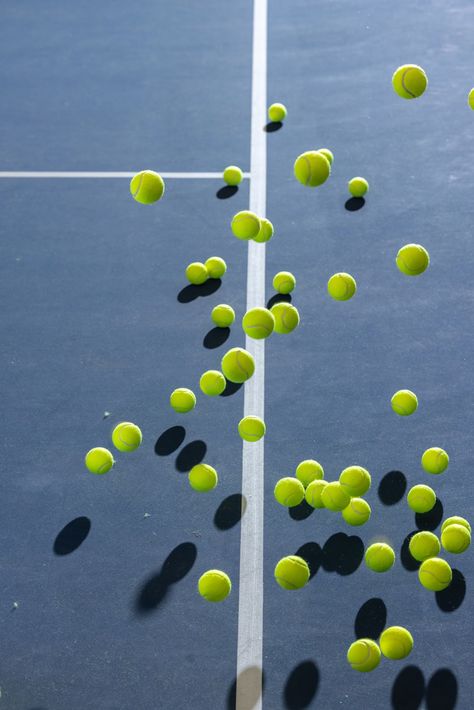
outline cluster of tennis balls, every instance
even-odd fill
[[[392,626],[384,630],[381,635],[378,644],[373,639],[365,638],[359,639],[352,643],[347,652],[347,660],[353,669],[362,672],[369,672],[377,668],[380,663],[382,654],[387,658],[393,660],[400,660],[405,658],[411,653],[414,644],[412,635],[406,628],[399,626]]]
[[[226,262],[221,257],[213,256],[207,259],[204,263],[200,262],[193,262],[187,266],[185,273],[189,282],[194,285],[201,285],[209,279],[219,279],[223,277],[226,272],[227,268]]]
[[[114,445],[120,452],[131,452],[136,450],[142,443],[142,433],[140,429],[136,424],[129,422],[120,422],[114,429],[111,437]],[[88,451],[85,458],[85,465],[90,472],[99,475],[105,474],[114,466],[115,462],[113,455],[109,449],[102,447],[95,447]]]

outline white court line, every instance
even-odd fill
[[[38,179],[60,179],[64,178],[81,179],[89,179],[126,178],[130,178],[134,176],[136,172],[107,172],[93,171],[87,172],[69,171],[0,171],[0,178],[11,179],[21,178]],[[160,175],[165,179],[222,179],[222,172],[161,172]],[[250,178],[250,173],[243,173],[244,178]]]
[[[236,710],[258,710],[262,709],[263,603],[263,574],[264,446],[262,439],[255,443],[243,442],[242,494],[247,505],[241,524],[238,636],[236,698]],[[253,31],[251,141],[251,158],[250,209],[263,218],[266,212],[266,134],[263,128],[266,122],[267,44],[267,0],[254,0]],[[255,375],[245,384],[244,415],[256,415],[264,419],[264,340],[256,340],[246,337],[246,347],[255,357]],[[251,241],[248,245],[247,289],[247,309],[265,305],[265,245]]]

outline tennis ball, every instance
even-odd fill
[[[130,183],[130,192],[136,201],[143,204],[151,204],[161,199],[165,190],[165,185],[161,176],[156,172],[149,170],[144,170],[134,175]]]
[[[441,532],[441,543],[446,551],[455,554],[463,553],[471,544],[471,533],[464,525],[450,524]]]
[[[331,172],[331,166],[327,157],[318,151],[308,151],[298,156],[294,164],[294,174],[297,180],[305,186],[314,187],[321,185],[327,180]]]
[[[357,288],[355,279],[349,274],[342,272],[333,275],[329,280],[327,286],[328,293],[334,300],[345,301],[353,297],[356,292]]]
[[[273,103],[268,109],[268,117],[270,121],[275,122],[283,122],[287,115],[287,109],[283,104],[279,103]]]
[[[178,388],[173,391],[170,396],[170,404],[174,411],[181,413],[186,413],[192,410],[196,405],[196,398],[194,394],[190,389],[184,388]]]
[[[471,526],[467,520],[459,516],[452,516],[444,520],[441,527],[441,533],[450,525],[455,524],[464,526],[471,534]]]
[[[359,497],[365,494],[369,489],[371,485],[371,477],[369,472],[361,466],[350,466],[342,471],[339,477],[339,482],[346,493],[350,496],[355,496]]]
[[[431,557],[436,557],[440,551],[440,543],[438,538],[434,533],[427,531],[421,531],[412,536],[409,542],[409,549],[410,553],[415,560],[422,562]]]
[[[409,390],[406,389],[395,392],[391,399],[392,410],[400,416],[408,416],[414,413],[418,406],[418,402],[416,394]]]
[[[105,448],[101,447],[92,448],[86,455],[85,460],[85,465],[90,472],[100,475],[104,474],[112,468],[115,462],[112,453]]]
[[[360,672],[369,672],[373,670],[379,665],[381,658],[381,652],[379,647],[376,642],[371,639],[366,638],[364,639],[359,639],[352,643],[347,652],[347,659],[352,668]]]
[[[243,174],[241,169],[237,166],[232,165],[225,168],[223,174],[223,179],[226,184],[230,186],[237,186],[242,182],[243,178]]]
[[[407,275],[414,276],[419,275],[425,271],[429,265],[430,261],[429,255],[426,249],[422,246],[418,244],[408,244],[399,249],[396,259],[396,264],[401,272]]]
[[[310,575],[309,567],[306,561],[302,558],[295,555],[282,558],[275,567],[274,575],[277,582],[283,589],[290,590],[294,590],[302,588],[308,583]]]
[[[200,285],[204,283],[208,280],[209,276],[206,266],[200,262],[193,262],[187,266],[185,273],[188,280],[191,284],[196,285]]]
[[[240,384],[248,380],[254,374],[255,368],[255,364],[253,356],[246,350],[242,348],[237,347],[229,350],[223,357],[221,361],[221,369],[226,378],[231,382]]]
[[[469,93],[468,96],[468,105],[473,111],[474,109],[474,88],[472,88]]]
[[[334,158],[332,151],[326,148],[323,148],[318,150],[318,152],[325,156],[330,164],[331,165],[332,165]]]
[[[254,239],[259,233],[261,226],[261,222],[258,216],[254,213],[250,211],[241,211],[234,215],[231,224],[232,233],[239,239],[246,240]]]
[[[298,310],[291,304],[284,302],[278,302],[270,308],[275,320],[274,332],[280,334],[287,334],[291,332],[299,325],[300,319]]]
[[[371,515],[371,507],[363,498],[357,497],[353,497],[347,507],[342,510],[341,514],[346,523],[353,526],[359,526],[365,524],[369,519]]]
[[[452,580],[452,571],[450,565],[444,560],[438,557],[434,557],[426,560],[422,563],[418,571],[419,582],[428,590],[437,592],[442,591],[448,587]]]
[[[274,228],[272,223],[268,219],[264,218],[260,218],[261,227],[257,235],[253,239],[255,242],[262,243],[269,241],[272,237],[274,233]]]
[[[369,189],[369,184],[365,178],[359,177],[353,177],[348,183],[348,190],[351,195],[358,198],[362,197],[366,194]]]
[[[398,626],[392,626],[384,630],[380,637],[379,643],[381,651],[385,657],[394,660],[400,660],[406,658],[411,652],[413,648],[413,638],[411,634],[406,628]]]
[[[317,479],[309,483],[306,489],[305,494],[305,500],[311,507],[319,509],[324,508],[324,504],[321,499],[321,495],[323,490],[326,486],[327,482],[323,480]]]
[[[350,501],[350,495],[346,492],[338,481],[328,482],[321,492],[321,501],[326,508],[333,511],[341,511],[349,505]]]
[[[234,322],[235,318],[235,313],[233,309],[230,305],[224,304],[219,304],[213,308],[211,314],[211,318],[214,324],[219,327],[229,327]]]
[[[287,507],[294,507],[300,504],[305,497],[305,490],[303,484],[298,479],[291,477],[286,477],[279,480],[276,484],[274,490],[274,496],[278,503]]]
[[[312,481],[322,479],[324,478],[324,471],[322,466],[316,460],[304,460],[298,464],[295,472],[296,478],[301,481],[306,488]]]
[[[262,419],[253,415],[249,415],[239,420],[238,429],[241,438],[249,442],[255,442],[261,439],[265,435],[266,429],[266,425]]]
[[[209,396],[218,396],[226,389],[226,380],[223,374],[217,370],[208,370],[201,375],[200,382],[200,387],[203,393]]]
[[[229,577],[224,571],[213,569],[207,571],[199,578],[198,585],[199,594],[208,601],[213,602],[218,602],[222,601],[230,594],[232,585]]]
[[[422,455],[421,462],[423,469],[427,472],[433,474],[440,474],[444,472],[448,466],[449,462],[449,457],[446,451],[438,447],[433,447],[426,450]]]
[[[227,268],[226,262],[222,258],[214,256],[207,259],[205,265],[209,277],[213,279],[218,279],[222,277],[226,272]]]
[[[436,495],[433,489],[426,485],[422,484],[414,485],[408,492],[407,497],[408,506],[416,513],[425,513],[431,511],[436,502]]]
[[[392,77],[392,84],[395,92],[401,97],[405,99],[412,99],[420,97],[424,92],[428,83],[427,77],[423,69],[417,65],[412,64],[408,64],[399,67],[394,73]]]
[[[380,573],[388,571],[391,569],[395,561],[395,552],[387,543],[374,543],[368,547],[365,553],[365,562],[367,567],[371,570]]]
[[[202,492],[208,492],[214,489],[218,482],[218,476],[216,471],[214,468],[207,464],[200,463],[192,467],[188,475],[189,484],[195,491]]]
[[[294,276],[290,272],[282,271],[276,274],[273,279],[273,287],[278,293],[283,294],[288,294],[294,289],[296,284],[296,280]]]
[[[245,333],[254,339],[264,339],[271,335],[274,329],[275,323],[275,319],[272,313],[268,309],[261,307],[256,307],[246,312],[242,320],[242,327]]]
[[[138,426],[129,422],[122,422],[115,427],[112,433],[112,439],[113,443],[117,449],[123,452],[130,452],[136,450],[142,442],[142,432]]]

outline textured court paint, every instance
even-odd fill
[[[91,171],[87,172],[35,171],[4,171],[0,173],[0,178],[7,179],[25,178],[34,179],[62,179],[64,178],[89,179],[124,178],[130,178],[134,176],[135,172],[109,172]],[[217,179],[222,178],[222,173],[214,172],[160,172],[161,176],[166,179]],[[250,173],[243,173],[243,178],[248,178]]]

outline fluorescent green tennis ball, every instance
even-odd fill
[[[261,307],[256,307],[246,312],[242,320],[242,327],[245,333],[254,339],[264,339],[271,335],[275,326],[275,319],[272,313],[268,309]]]
[[[325,156],[330,164],[331,165],[333,164],[334,158],[332,151],[326,148],[323,148],[318,150],[318,152]]]
[[[467,528],[463,525],[454,524],[450,524],[441,532],[441,542],[445,550],[451,553],[458,554],[462,553],[471,545],[471,534]]]
[[[369,672],[377,668],[380,663],[381,657],[381,652],[379,647],[376,642],[371,639],[365,638],[367,639],[359,639],[352,643],[347,652],[347,659],[352,668],[360,672]]]
[[[112,439],[113,443],[117,449],[123,452],[130,452],[136,450],[142,442],[142,432],[138,426],[129,422],[122,422],[115,427],[112,433]]]
[[[194,285],[200,285],[204,283],[208,280],[209,276],[206,266],[200,262],[193,262],[187,266],[185,274],[189,282]]]
[[[474,109],[474,88],[472,88],[469,93],[468,96],[468,105],[473,111]]]
[[[165,185],[161,176],[156,172],[149,170],[145,170],[135,174],[130,183],[130,191],[135,200],[143,204],[151,204],[161,199],[165,190]]]
[[[266,429],[266,425],[262,419],[253,415],[249,415],[239,420],[238,429],[241,438],[249,442],[255,442],[261,439],[265,435]]]
[[[324,470],[320,463],[314,460],[304,460],[298,464],[295,472],[296,478],[301,481],[306,488],[312,481],[322,479],[324,478]]]
[[[287,110],[285,106],[281,103],[273,103],[268,109],[268,117],[270,121],[275,122],[283,122],[287,115]]]
[[[294,164],[294,174],[297,180],[305,186],[314,187],[321,185],[327,180],[331,172],[331,166],[327,157],[321,153],[313,150],[314,151],[308,151],[298,156]]]
[[[356,281],[351,275],[343,272],[341,272],[333,275],[329,280],[327,286],[328,293],[334,300],[345,301],[353,297],[357,289]]]
[[[392,77],[392,84],[395,92],[401,97],[405,99],[412,99],[420,97],[426,89],[428,82],[427,76],[422,68],[417,65],[412,64],[408,64],[399,67],[394,73]]]
[[[469,523],[465,518],[458,516],[451,516],[443,521],[441,528],[441,533],[450,525],[455,524],[464,526],[471,534],[471,527]]]
[[[407,502],[409,507],[416,513],[425,513],[431,511],[436,502],[436,495],[433,489],[426,485],[423,484],[419,484],[412,487],[407,494]]]
[[[274,228],[272,223],[268,219],[264,218],[260,218],[261,227],[258,233],[254,238],[254,242],[263,243],[269,241],[272,237],[274,233]]]
[[[348,190],[351,195],[358,198],[362,197],[366,194],[369,189],[369,184],[365,178],[359,177],[353,177],[348,183]]]
[[[423,453],[421,461],[422,466],[425,471],[432,474],[440,474],[444,472],[448,466],[449,462],[449,457],[446,451],[438,447],[433,447],[428,449]]]
[[[287,334],[291,332],[299,325],[300,319],[298,310],[291,304],[284,302],[278,302],[270,308],[275,320],[274,332],[281,334]]]
[[[208,601],[213,602],[221,602],[230,594],[232,585],[229,577],[224,571],[213,569],[206,572],[201,576],[198,582],[198,591],[201,596]]]
[[[322,489],[321,496],[321,500],[325,508],[326,508],[332,511],[341,511],[349,505],[350,501],[350,495],[346,492],[338,481],[328,482],[326,486]]]
[[[220,257],[215,256],[207,259],[205,265],[209,277],[213,279],[218,279],[222,277],[226,272],[227,268],[226,262]]]
[[[394,412],[401,416],[408,416],[414,413],[418,406],[418,400],[416,394],[409,390],[405,389],[395,392],[391,399],[391,407]]]
[[[237,166],[232,165],[225,168],[223,174],[223,179],[227,185],[232,186],[237,186],[242,182],[243,178],[243,174],[241,169]]]
[[[208,492],[212,490],[217,486],[218,480],[218,476],[216,471],[214,468],[207,464],[200,463],[192,467],[188,475],[189,484],[195,491],[202,492]]]
[[[290,477],[286,477],[279,480],[276,484],[274,490],[274,496],[278,503],[287,507],[294,507],[300,504],[305,497],[305,490],[303,484],[298,479]]]
[[[209,396],[218,396],[226,389],[226,380],[223,374],[217,370],[209,370],[204,372],[200,379],[200,387],[203,393]]]
[[[353,497],[347,507],[342,510],[341,514],[346,523],[353,526],[359,526],[365,524],[369,519],[371,515],[371,507],[363,498]]]
[[[431,557],[436,557],[440,551],[440,543],[438,538],[434,533],[427,531],[421,531],[412,536],[409,542],[409,549],[410,553],[415,560],[422,562]]]
[[[246,350],[242,348],[237,347],[229,350],[223,357],[221,361],[221,369],[226,378],[231,382],[240,384],[248,380],[254,374],[255,368],[255,364],[253,356]]]
[[[384,630],[380,637],[379,643],[381,651],[385,657],[394,660],[400,660],[405,658],[411,653],[414,644],[412,635],[406,628],[398,626],[392,626]]]
[[[294,275],[289,272],[281,271],[276,274],[273,279],[273,286],[275,290],[281,294],[289,294],[295,288],[296,282]]]
[[[369,472],[364,468],[360,466],[350,466],[342,471],[339,477],[339,482],[346,493],[350,496],[355,496],[359,497],[365,494],[369,489],[371,485],[371,477]]]
[[[235,318],[235,313],[233,309],[230,305],[224,304],[219,304],[213,308],[211,314],[211,318],[214,324],[219,327],[229,327],[234,322]]]
[[[261,226],[261,222],[258,216],[254,213],[250,211],[241,211],[234,215],[231,224],[232,233],[239,239],[244,240],[254,239],[259,233]]]
[[[434,557],[426,560],[422,563],[418,571],[419,580],[426,589],[437,592],[442,591],[448,587],[452,580],[452,571],[450,565],[444,560],[438,557]]]
[[[400,249],[396,258],[396,264],[401,272],[407,275],[414,276],[419,275],[425,271],[428,268],[430,261],[429,255],[426,249],[422,246],[418,244],[407,244]]]
[[[380,573],[388,571],[392,568],[395,561],[395,552],[387,543],[374,543],[368,547],[365,553],[365,562],[367,567],[371,570]]]
[[[321,479],[317,479],[309,483],[306,489],[305,494],[305,500],[310,506],[314,508],[321,509],[325,507],[322,501],[321,496],[323,489],[327,486],[327,482]]]
[[[173,391],[170,396],[170,405],[177,413],[186,413],[192,410],[196,405],[196,398],[193,392],[187,388],[178,388]]]
[[[88,470],[93,473],[99,475],[105,474],[107,472],[112,468],[115,462],[112,453],[104,447],[97,447],[90,450],[86,455],[85,460],[85,464]]]
[[[302,558],[295,555],[282,558],[275,567],[274,575],[277,582],[284,590],[294,590],[302,588],[308,583],[310,575],[309,567],[306,561]]]

